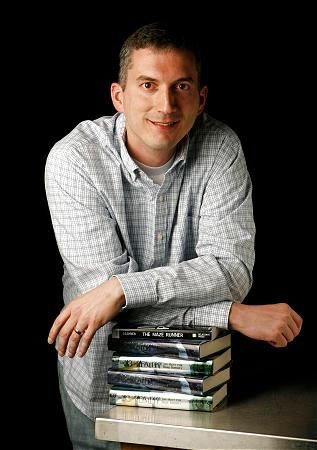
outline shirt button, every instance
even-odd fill
[[[161,203],[165,201],[165,196],[161,195],[159,198],[159,200]]]
[[[163,234],[160,232],[158,232],[157,235],[157,240],[160,241],[163,239]]]

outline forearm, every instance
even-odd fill
[[[206,255],[172,266],[162,267],[140,272],[117,275],[124,291],[128,309],[149,306],[161,308],[199,307],[223,301],[242,301],[248,293],[252,283],[252,277],[250,272],[244,264],[236,258],[228,256],[228,261],[219,262],[213,255]]]
[[[187,308],[183,307],[177,308],[166,308],[149,307],[125,310],[117,318],[119,322],[122,321],[127,322],[132,325],[138,326],[146,324],[150,326],[182,326],[203,327],[216,326],[222,328],[228,328],[228,318],[232,302],[224,301],[200,307],[191,307]]]

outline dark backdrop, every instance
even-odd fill
[[[203,11],[192,16],[191,29],[200,36],[208,73],[209,95],[207,111],[233,128],[241,139],[254,187],[254,210],[257,229],[254,285],[246,301],[253,304],[286,301],[304,317],[303,331],[297,340],[286,348],[278,350],[235,334],[233,344],[233,359],[232,396],[255,395],[258,390],[266,389],[268,384],[285,382],[300,371],[310,371],[310,356],[312,351],[315,293],[313,289],[314,279],[307,257],[313,256],[312,177],[310,122],[308,106],[312,93],[311,40],[305,12],[291,11],[251,11],[252,18],[242,20],[233,14],[229,17],[225,9],[206,16]],[[61,294],[61,261],[57,251],[44,193],[43,176],[45,159],[51,146],[81,121],[114,113],[109,94],[110,82],[116,81],[118,65],[117,54],[124,38],[140,25],[157,19],[161,15],[143,12],[126,13],[122,18],[113,13],[106,16],[84,14],[78,21],[60,15],[50,29],[48,44],[47,86],[48,142],[39,154],[40,166],[41,213],[43,239],[47,313],[47,331],[62,305]],[[50,346],[47,351],[48,383],[48,411],[50,415],[48,434],[62,448],[67,449],[65,429],[58,398],[55,370],[55,350]],[[180,12],[179,20],[185,20]]]

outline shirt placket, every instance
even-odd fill
[[[165,264],[165,259],[167,240],[167,216],[168,212],[167,193],[160,190],[155,199],[156,205],[155,223],[154,230],[154,250],[153,254],[154,256],[153,267],[161,266]]]

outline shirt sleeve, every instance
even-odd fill
[[[66,302],[95,287],[116,274],[126,272],[138,272],[138,266],[135,260],[129,256],[127,251],[120,241],[117,224],[106,207],[105,200],[100,194],[85,167],[85,162],[75,147],[57,144],[51,151],[47,159],[45,170],[45,188],[54,231],[59,251],[64,263],[64,298]]]
[[[199,235],[196,247],[197,257],[172,266],[165,266],[147,270],[143,272],[119,274],[117,276],[125,293],[127,308],[137,308],[148,305],[154,305],[161,308],[165,307],[176,308],[184,306],[194,306],[199,307],[217,302],[242,302],[252,285],[252,273],[254,261],[254,245],[255,229],[253,217],[252,198],[252,186],[239,140],[233,142],[229,138],[224,140],[210,174],[200,210],[199,225]]]
[[[221,328],[228,329],[229,327],[228,320],[232,302],[226,301],[219,302],[197,307],[159,308],[150,306],[136,309],[130,309],[126,311],[127,315],[124,319],[124,311],[122,314],[121,319],[123,319],[125,323],[129,322],[130,325],[140,326],[146,324],[153,327],[162,326],[167,326],[171,327],[180,326],[205,327],[215,326]]]

